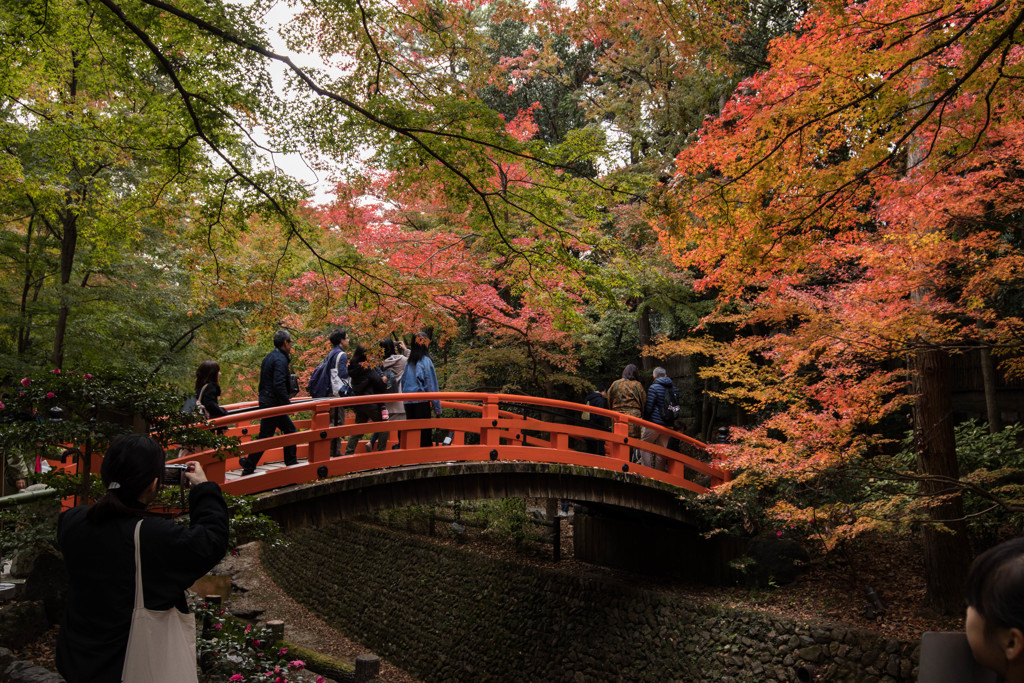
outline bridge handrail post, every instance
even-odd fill
[[[625,416],[615,416],[612,431],[614,437],[606,442],[606,454],[614,459],[621,460],[628,463],[629,459],[630,448],[627,444],[629,429],[629,425]]]
[[[320,433],[330,428],[330,412],[329,401],[319,401],[314,406],[310,424],[310,430],[313,436],[308,445],[308,462],[322,462],[330,459],[330,439],[321,438]]]
[[[480,430],[480,444],[494,446],[500,445],[500,431],[496,427],[492,426],[499,418],[499,403],[496,397],[492,396],[486,396],[482,403],[482,416],[483,424]]]

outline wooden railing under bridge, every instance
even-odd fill
[[[296,401],[287,406],[259,409],[248,403],[225,406],[233,413],[210,421],[212,427],[225,428],[227,434],[240,437],[242,453],[264,452],[255,474],[242,476],[238,458],[222,459],[215,451],[203,451],[173,461],[198,460],[211,480],[220,483],[226,492],[238,495],[261,492],[321,478],[326,467],[326,477],[412,465],[499,460],[561,464],[635,473],[697,493],[705,492],[731,478],[728,472],[710,463],[712,459],[706,445],[681,433],[623,414],[570,402],[519,395],[443,392],[431,394],[387,394],[387,402],[409,399],[439,400],[445,413],[439,418],[355,424],[352,409],[361,404],[381,402],[382,395]],[[259,419],[286,414],[291,416],[299,431],[257,440]],[[670,436],[669,448],[628,437],[629,428],[634,422]],[[665,458],[667,472],[629,461],[631,449],[646,451]],[[331,440],[341,438],[341,447],[352,434],[365,435],[352,455],[331,458]],[[427,427],[451,435],[451,445],[420,447],[420,430]],[[585,412],[607,417],[611,428],[607,432],[590,427],[579,417]],[[385,450],[369,451],[367,439],[371,433],[387,432],[388,440]],[[284,467],[283,447],[295,444],[299,463]],[[331,408],[345,408],[346,417],[344,425],[330,426]],[[586,439],[604,443],[604,456],[586,452]]]

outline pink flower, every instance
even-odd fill
[[[252,642],[253,647],[257,647],[257,648],[261,646],[261,641],[257,640],[254,639]]]
[[[321,676],[317,676],[315,683],[326,683],[325,679]]]
[[[232,681],[240,681],[244,680],[244,676],[241,674],[234,674],[227,680]]]
[[[91,379],[93,377],[91,374],[87,373],[83,375],[83,378],[87,380]]]
[[[245,629],[245,632],[248,633],[252,631],[252,625],[250,624],[248,624]]]
[[[0,410],[3,410],[5,406],[1,401],[0,404]]]
[[[58,368],[56,368],[52,370],[53,374],[59,375],[61,372],[62,371]]]
[[[30,378],[26,377],[25,377],[20,380],[22,386],[25,387],[29,386],[32,382]]]
[[[223,628],[223,624],[221,623],[217,623],[212,627],[216,630],[220,630]]]
[[[784,533],[780,530],[781,531],[777,531],[777,537],[781,537],[783,534]]]
[[[300,660],[292,660],[289,664],[292,668],[297,669],[301,669],[305,667],[305,663]]]
[[[55,398],[55,396],[54,392],[47,392],[46,397],[47,399],[51,399]]]
[[[279,656],[283,656],[287,654],[288,650],[288,648],[287,647],[283,647],[279,650],[278,654]]]

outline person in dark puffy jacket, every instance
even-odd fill
[[[275,349],[268,354],[262,361],[258,391],[258,400],[259,408],[266,408],[291,404],[289,387],[290,377],[290,354],[292,347],[291,334],[285,330],[278,330],[274,336]],[[283,434],[293,433],[298,430],[288,415],[281,415],[261,419],[258,439],[270,438],[279,428]],[[242,475],[252,474],[258,464],[263,452],[259,451],[241,458]],[[297,463],[297,450],[295,445],[284,446],[284,462],[287,467]]]
[[[665,369],[657,366],[653,371],[653,381],[647,392],[644,414],[644,419],[655,424],[670,428],[674,426],[675,417],[671,407],[676,405],[676,390]],[[645,426],[642,433],[642,440],[663,446],[667,446],[670,439],[670,435]],[[641,451],[641,464],[667,472],[667,459],[647,451]]]

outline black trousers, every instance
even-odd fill
[[[407,421],[408,420],[428,419],[431,415],[431,406],[430,402],[419,402],[415,403],[405,403]],[[420,447],[431,447],[433,444],[432,434],[434,430],[431,428],[421,429]]]
[[[272,437],[279,428],[284,435],[293,433],[298,430],[288,415],[281,415],[262,419],[257,439],[262,439]],[[285,465],[294,465],[297,461],[296,453],[297,449],[296,445],[284,446],[283,452]],[[246,471],[254,470],[262,456],[263,451],[250,454],[246,459],[247,465],[242,467]]]

